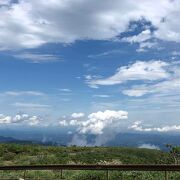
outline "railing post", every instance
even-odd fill
[[[106,179],[109,180],[109,171],[107,169],[106,174]]]
[[[165,171],[165,180],[168,180],[168,173],[169,172]]]
[[[60,174],[61,172],[60,177],[62,180],[63,178],[63,170],[61,168],[60,172],[61,170]]]
[[[26,170],[25,170],[23,175],[23,179],[25,180],[26,176]]]

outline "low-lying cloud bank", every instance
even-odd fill
[[[157,127],[144,127],[143,128],[142,123],[141,121],[138,121],[134,122],[134,124],[128,128],[136,131],[147,132],[154,132],[152,131],[157,132],[163,132],[176,131],[180,131],[180,125],[176,125]]]
[[[139,146],[137,147],[140,148],[151,149],[155,149],[159,150],[161,149],[157,146],[152,144],[142,144]]]
[[[37,116],[31,116],[27,114],[18,114],[14,116],[8,116],[1,114],[0,115],[0,124],[18,124],[23,123],[27,125],[34,126],[39,124],[40,122],[40,118]]]

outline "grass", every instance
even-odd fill
[[[43,146],[37,145],[30,145],[8,144],[0,144],[0,165],[32,165],[55,164],[170,164],[174,163],[168,153],[158,150],[140,149],[136,148],[116,147],[78,147],[74,146],[70,147]],[[147,179],[159,180],[164,179],[164,172],[137,172],[133,171],[129,172],[114,171],[110,171],[110,180],[127,179],[142,179],[149,180]],[[71,180],[106,180],[106,172],[102,171],[63,171],[63,175],[66,179]],[[26,179],[52,179],[60,179],[60,171],[26,171]],[[8,178],[11,179],[17,179],[23,177],[23,171],[5,171],[0,173],[0,179]],[[176,172],[177,173],[169,173],[169,179],[180,180],[180,173]]]

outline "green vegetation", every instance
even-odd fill
[[[0,144],[0,165],[32,165],[55,164],[170,164],[175,163],[170,153],[166,153],[158,150],[140,149],[136,148],[114,147],[75,147],[77,146],[67,147],[44,146],[34,145],[5,144]],[[127,179],[155,179],[159,180],[164,178],[164,172],[130,172],[110,171],[110,180]],[[106,173],[102,171],[64,171],[63,174],[64,178],[70,180],[102,180],[106,179]],[[27,179],[57,179],[60,177],[60,172],[56,171],[27,171],[26,174]],[[11,179],[22,178],[24,172],[13,172],[15,171],[5,172],[6,171],[0,173],[0,179],[7,178]],[[172,179],[180,179],[180,173],[170,173],[169,176]]]

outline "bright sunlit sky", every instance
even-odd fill
[[[15,126],[19,125],[32,126],[55,126],[62,128],[74,127],[77,133],[103,134],[108,129],[119,131],[123,129],[145,132],[157,131],[159,132],[180,131],[180,26],[179,22],[180,14],[180,0],[139,0],[135,1],[131,0],[122,1],[114,0],[37,0],[0,0],[0,120],[1,126]]]

